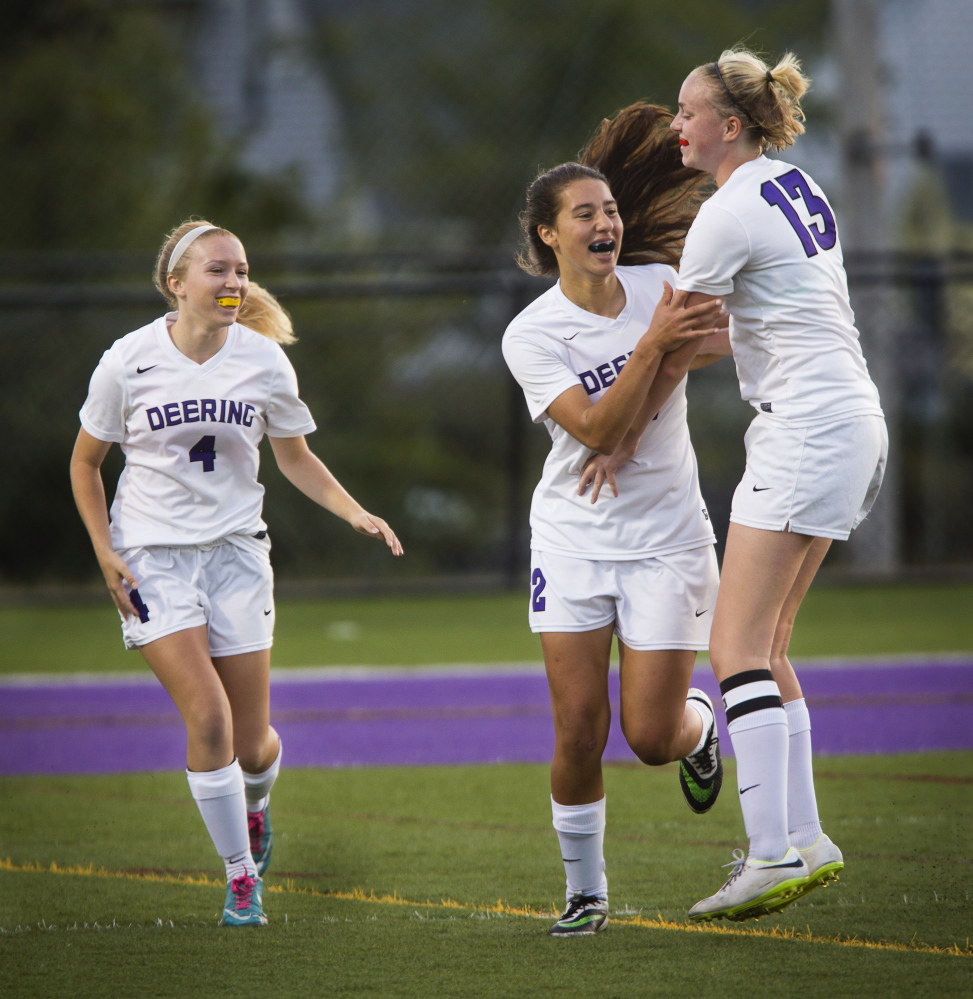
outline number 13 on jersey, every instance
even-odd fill
[[[807,257],[815,256],[819,249],[830,250],[835,246],[837,239],[835,219],[826,201],[812,193],[806,178],[795,168],[772,181],[765,181],[761,186],[761,195],[767,203],[780,209],[800,240]],[[809,227],[804,224],[791,202],[802,199],[811,217],[818,216],[823,224],[823,230],[815,223]]]

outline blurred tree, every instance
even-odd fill
[[[788,44],[806,50],[820,32],[826,13],[826,0],[609,0],[533,0],[471,0],[459,5],[447,0],[358,0],[315,0],[320,21],[314,42],[347,111],[345,126],[360,185],[371,194],[386,238],[396,239],[403,247],[501,244],[515,237],[515,217],[526,185],[538,170],[572,157],[600,118],[641,97],[673,106],[682,78],[694,67],[743,39],[753,46],[776,52]]]
[[[257,178],[235,165],[234,150],[218,139],[205,112],[194,99],[168,23],[146,4],[105,0],[6,0],[0,44],[5,79],[0,98],[0,248],[9,251],[51,249],[154,249],[164,231],[190,214],[209,215],[265,244],[283,231],[303,224],[304,213],[291,177]]]

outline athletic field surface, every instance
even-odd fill
[[[592,995],[611,997],[962,997],[973,987],[973,949],[970,945],[973,879],[968,833],[973,819],[973,752],[828,757],[818,762],[819,801],[825,827],[844,850],[847,865],[839,883],[813,893],[781,914],[752,924],[689,925],[686,909],[721,883],[733,849],[745,843],[729,761],[726,794],[707,816],[694,816],[681,799],[674,767],[606,766],[608,825],[605,843],[612,919],[605,933],[579,940],[553,940],[545,934],[564,892],[562,866],[550,818],[545,764],[286,769],[271,803],[277,838],[265,899],[270,924],[265,930],[230,930],[217,927],[224,881],[181,773],[0,778],[4,807],[0,813],[0,994],[22,997],[373,996],[499,997]]]
[[[283,670],[276,673],[272,687],[272,722],[283,738],[291,766],[351,766],[539,762],[549,760],[554,739],[546,683],[541,667],[479,667],[426,670]],[[36,683],[32,677],[10,678],[0,686],[0,774],[108,773],[181,768],[184,764],[184,729],[168,695],[149,674]],[[886,661],[817,663],[798,667],[813,718],[815,751],[820,755],[973,749],[973,656]],[[615,722],[605,757],[614,760],[633,759]],[[718,687],[709,669],[697,669],[693,681],[718,702]],[[610,692],[617,705],[618,674],[610,674]],[[731,748],[724,727],[721,733],[727,753]]]
[[[746,845],[729,757],[725,793],[711,813],[696,817],[681,800],[675,767],[644,768],[613,729],[605,770],[608,810],[606,841],[611,917],[607,932],[580,940],[553,940],[545,933],[563,902],[563,871],[550,816],[547,764],[553,736],[537,640],[526,632],[523,597],[280,603],[271,710],[284,739],[284,766],[272,803],[276,839],[265,899],[270,926],[246,931],[218,928],[224,877],[185,783],[183,731],[171,703],[134,655],[122,651],[111,607],[0,608],[6,643],[0,679],[0,996],[213,996],[634,997],[945,997],[973,995],[973,746],[973,587],[890,588],[811,591],[792,644],[812,712],[819,802],[824,826],[846,854],[841,880],[772,917],[745,924],[690,925],[687,908],[722,884],[733,849]],[[701,660],[696,682],[715,693],[708,664]]]

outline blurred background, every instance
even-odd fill
[[[498,588],[526,582],[529,498],[550,443],[544,428],[530,425],[521,393],[506,371],[498,345],[508,320],[546,287],[513,267],[523,190],[539,169],[572,158],[601,118],[640,97],[673,106],[684,75],[738,41],[773,55],[794,48],[813,77],[807,134],[785,158],[809,170],[836,207],[863,344],[890,423],[893,461],[877,509],[848,545],[837,546],[826,569],[841,579],[960,575],[973,565],[973,115],[973,4],[944,0],[469,0],[6,0],[0,46],[4,71],[0,99],[0,395],[3,545],[0,554],[0,595],[63,593],[97,582],[99,573],[71,499],[66,470],[90,373],[109,344],[164,311],[150,281],[153,257],[166,230],[195,214],[239,233],[247,247],[254,277],[274,290],[293,315],[300,342],[288,350],[319,428],[310,444],[363,504],[393,523],[409,554],[396,562],[322,512],[281,479],[267,451],[262,472],[277,575],[285,591]],[[752,413],[739,398],[732,362],[724,361],[690,377],[690,419],[704,490],[721,539],[744,459],[743,434]],[[116,448],[105,467],[110,492],[121,464]]]

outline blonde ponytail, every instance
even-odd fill
[[[255,281],[250,281],[247,295],[241,307],[238,317],[240,323],[282,345],[294,344],[297,340],[290,315],[270,292]]]
[[[767,148],[780,151],[793,144],[796,138],[803,133],[805,116],[800,102],[810,86],[810,79],[802,72],[800,62],[792,52],[785,53],[772,69],[759,56],[743,47],[723,51],[717,62],[703,65],[695,70],[711,82],[713,105],[724,117],[737,116],[763,152]]]
[[[238,313],[238,322],[280,344],[287,345],[296,342],[291,317],[272,294],[255,281],[250,281],[248,293]],[[168,287],[169,262],[175,248],[182,238],[194,229],[200,227],[209,227],[210,231],[197,237],[177,260],[170,273],[183,277],[197,244],[215,235],[240,239],[234,233],[205,220],[190,218],[174,228],[166,237],[158,254],[153,276],[153,284],[173,309],[178,309],[178,301]]]

